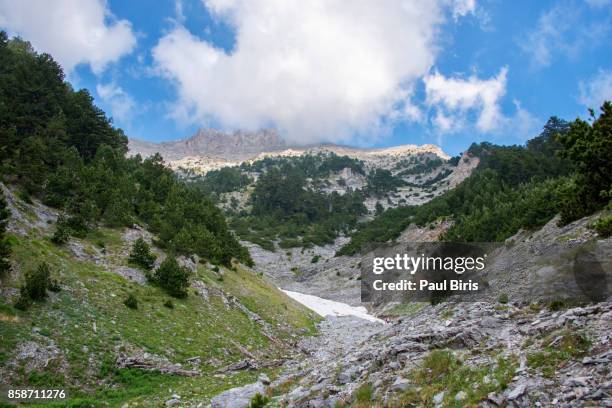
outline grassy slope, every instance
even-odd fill
[[[45,370],[29,374],[21,367],[11,369],[12,378],[2,379],[3,384],[48,387],[52,384],[68,388],[74,400],[83,399],[98,406],[119,406],[127,401],[145,406],[162,404],[174,392],[186,399],[201,401],[225,389],[253,381],[257,372],[247,372],[225,377],[209,375],[216,368],[202,364],[203,377],[190,378],[144,372],[131,369],[116,369],[114,365],[117,351],[136,348],[167,358],[174,363],[199,355],[203,363],[214,357],[224,365],[244,358],[233,342],[268,358],[282,356],[287,350],[262,335],[260,327],[238,309],[226,306],[220,296],[211,295],[207,301],[191,292],[186,300],[173,299],[174,309],[162,306],[169,297],[157,287],[133,283],[92,263],[76,260],[67,249],[57,247],[44,238],[33,232],[29,237],[13,236],[13,258],[21,271],[33,268],[44,260],[52,266],[55,278],[59,278],[65,289],[57,294],[53,294],[43,303],[34,304],[28,312],[20,312],[0,301],[0,365],[7,365],[14,357],[14,351],[19,343],[30,340],[44,345],[50,338],[62,352],[62,358],[50,362]],[[287,339],[313,332],[316,317],[255,274],[245,269],[225,270],[223,281],[217,281],[215,273],[199,265],[196,278],[221,289],[228,295],[233,295],[252,311],[272,325],[276,338]],[[86,249],[103,242],[109,254],[117,254],[123,244],[118,231],[104,230],[83,241]],[[138,311],[129,309],[122,303],[129,293],[134,293],[139,301]],[[18,287],[20,281],[14,280],[7,285]]]

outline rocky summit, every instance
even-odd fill
[[[423,154],[431,154],[445,160],[450,158],[440,147],[430,144],[420,146],[414,145],[404,145],[375,149],[370,149],[330,144],[302,145],[289,145],[274,129],[265,129],[257,131],[242,131],[226,132],[213,129],[199,129],[195,134],[188,138],[169,142],[155,143],[133,139],[129,139],[129,154],[133,156],[139,154],[145,158],[157,153],[163,157],[168,166],[176,170],[189,170],[202,173],[219,168],[238,165],[244,162],[254,162],[271,157],[293,157],[305,155],[314,155],[322,153],[331,153],[341,156],[346,156],[364,161],[374,167],[383,167],[390,162],[394,163],[407,157]]]
[[[244,160],[263,152],[281,150],[287,147],[286,143],[280,137],[275,130],[263,130],[252,132],[245,131],[223,132],[212,129],[201,129],[189,138],[175,141],[159,143],[159,144],[133,139],[129,139],[129,150],[132,155],[139,154],[145,158],[159,152],[166,161],[173,161],[182,159],[186,157],[213,157],[230,161]]]

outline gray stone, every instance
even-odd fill
[[[293,390],[289,395],[289,398],[294,401],[299,400],[308,395],[308,392],[305,390],[300,386],[299,386]]]
[[[270,384],[270,380],[268,376],[264,373],[263,373],[259,375],[258,380],[260,382],[265,385],[269,385]]]
[[[350,382],[351,382],[352,376],[352,371],[344,371],[340,373],[337,378],[337,383],[340,384],[346,384]]]
[[[434,404],[437,406],[441,405],[443,401],[445,394],[444,390],[434,395],[433,400]]]
[[[265,387],[261,383],[257,383],[249,384],[242,387],[239,387],[228,390],[214,397],[211,401],[211,408],[244,408],[248,406],[254,396],[258,393],[264,395],[265,391]]]
[[[394,370],[398,370],[400,368],[400,364],[396,361],[391,361],[393,362],[389,363],[389,368],[390,368]]]
[[[500,395],[493,392],[490,392],[487,397],[488,401],[489,401],[498,406],[500,406],[503,404],[504,400],[504,399],[503,395]]]
[[[311,408],[323,408],[325,405],[325,403],[322,398],[318,398],[316,399],[310,400],[308,403],[308,407]]]
[[[587,387],[588,385],[588,378],[586,377],[571,377],[564,383],[567,385],[572,386],[576,386]]]
[[[459,391],[455,396],[455,400],[458,401],[462,401],[467,397],[467,393],[464,391]]]
[[[404,391],[410,387],[410,381],[402,377],[398,376],[390,388],[394,391]]]
[[[507,397],[509,400],[513,400],[517,398],[525,393],[527,387],[525,383],[521,383],[518,385],[508,393]]]
[[[165,402],[165,405],[166,407],[170,407],[175,406],[180,404],[180,400],[175,398],[174,398]]]

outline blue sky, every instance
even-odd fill
[[[413,1],[391,0],[387,2],[329,0],[305,2],[265,0],[174,0],[146,1],[59,0],[54,2],[0,0],[0,27],[31,41],[38,50],[49,52],[63,65],[74,88],[89,88],[96,101],[129,136],[155,142],[191,136],[199,126],[225,129],[275,127],[292,143],[308,143],[325,141],[366,146],[435,143],[453,155],[467,148],[471,142],[486,140],[503,144],[521,143],[537,134],[549,115],[570,119],[586,115],[586,109],[612,97],[612,0],[539,1],[465,0]]]

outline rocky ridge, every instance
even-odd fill
[[[367,166],[386,168],[404,158],[419,154],[432,154],[445,160],[451,158],[440,147],[429,144],[419,146],[415,145],[404,145],[385,148],[376,148],[370,149],[330,144],[299,146],[289,146],[274,130],[266,129],[253,132],[244,131],[224,132],[213,129],[200,129],[192,136],[185,139],[169,142],[155,143],[133,139],[129,139],[129,155],[139,154],[144,157],[149,157],[156,153],[160,153],[170,167],[176,170],[190,170],[200,174],[223,167],[239,165],[243,162],[254,162],[269,157],[293,157],[307,154],[332,153],[342,156],[344,155],[364,161]]]

